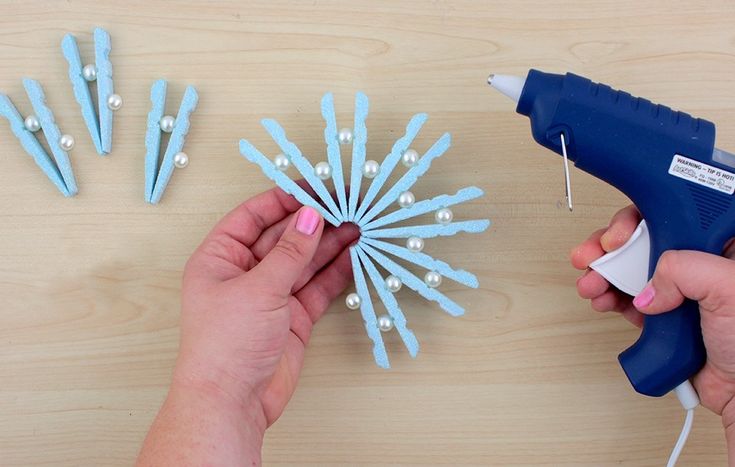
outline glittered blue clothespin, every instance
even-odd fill
[[[62,52],[69,64],[68,74],[71,81],[75,98],[80,105],[83,117],[98,154],[107,155],[111,151],[112,135],[113,111],[119,110],[122,105],[122,98],[113,92],[112,65],[109,59],[111,48],[110,35],[103,29],[97,27],[94,31],[95,55],[95,64],[83,65],[75,37],[69,33],[62,39]],[[96,81],[98,113],[96,112],[89,87],[90,83]]]
[[[166,98],[167,82],[163,80],[156,80],[151,89],[151,97],[152,107],[147,120],[145,170],[145,200],[153,205],[159,202],[172,175],[175,168],[183,168],[187,166],[189,161],[187,154],[182,151],[190,125],[190,115],[194,110],[198,102],[198,94],[193,86],[187,86],[177,116],[164,115]],[[159,166],[160,145],[162,132],[171,133],[168,145]]]
[[[68,197],[73,196],[78,192],[77,186],[68,153],[74,146],[74,138],[70,135],[61,133],[55,121],[53,113],[47,105],[45,95],[39,82],[31,79],[25,78],[23,84],[35,114],[23,118],[8,96],[0,93],[0,115],[4,117],[9,121],[12,131],[21,143],[26,152],[33,157],[36,163],[63,194]],[[41,128],[53,156],[49,156],[35,135]]]
[[[424,114],[417,114],[410,120],[402,137],[398,139],[382,162],[366,159],[368,99],[363,93],[357,93],[355,103],[354,127],[338,130],[332,94],[327,94],[322,98],[321,111],[326,124],[324,135],[327,147],[327,160],[312,165],[286,136],[284,129],[274,120],[266,119],[261,122],[282,152],[272,158],[267,157],[246,140],[240,140],[240,152],[244,157],[260,166],[265,175],[300,202],[319,211],[327,222],[337,226],[344,222],[353,222],[361,228],[361,239],[350,250],[356,291],[347,295],[346,304],[349,309],[360,310],[367,334],[373,344],[373,356],[379,367],[390,367],[381,332],[388,332],[395,328],[411,356],[415,358],[419,349],[418,340],[407,326],[406,318],[394,294],[405,286],[428,300],[435,302],[452,317],[462,315],[465,309],[438,290],[444,277],[473,289],[479,286],[476,276],[466,271],[457,269],[422,252],[426,239],[461,233],[481,233],[489,227],[490,222],[484,219],[455,222],[450,207],[483,196],[483,191],[476,187],[466,187],[451,195],[445,194],[417,202],[410,189],[429,168],[432,161],[444,154],[452,141],[447,132],[422,155],[410,147],[428,117]],[[340,147],[352,145],[348,195],[344,178]],[[314,198],[285,173],[294,166],[318,196]],[[433,213],[432,223],[410,226],[388,227],[397,223]],[[405,169],[398,181],[378,196],[386,181],[400,163]],[[370,283],[387,314],[377,315],[370,291]],[[402,265],[398,261],[423,270],[421,278]],[[360,193],[364,179],[369,182],[367,189]],[[334,198],[325,183],[331,180]],[[404,238],[403,245],[389,242]],[[389,273],[384,277],[378,266]],[[392,205],[398,208],[385,214]]]

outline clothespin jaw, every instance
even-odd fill
[[[98,154],[107,155],[111,151],[113,112],[122,106],[122,100],[120,96],[114,93],[112,74],[112,66],[109,56],[111,49],[111,42],[109,34],[103,28],[96,28],[94,32],[95,52],[95,64],[83,65],[76,39],[72,34],[66,34],[62,41],[62,52],[69,65],[68,72],[75,98],[80,106],[84,120]],[[95,107],[90,89],[90,83],[95,81],[97,88],[97,111]]]
[[[145,170],[145,200],[152,204],[158,204],[173,174],[174,168],[184,168],[188,163],[188,156],[182,151],[190,126],[190,116],[198,102],[198,94],[193,86],[187,86],[176,117],[164,115],[167,86],[167,82],[163,79],[155,81],[151,89],[151,99],[152,107],[147,119]],[[171,133],[167,147],[161,159],[160,155],[161,132]]]
[[[74,196],[78,191],[68,152],[74,145],[74,139],[71,135],[61,134],[52,112],[46,104],[46,98],[40,83],[34,80],[25,78],[23,84],[34,111],[36,115],[30,115],[24,119],[7,95],[0,94],[0,115],[4,117],[9,121],[12,131],[25,150],[65,197]],[[42,129],[53,157],[49,156],[34,133]]]
[[[166,98],[167,82],[163,79],[155,81],[151,89],[151,98],[152,108],[148,115],[146,138],[145,143],[146,147],[145,168],[145,200],[150,203],[157,175],[161,137],[161,127],[160,123],[164,115]]]

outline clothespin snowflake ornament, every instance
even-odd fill
[[[394,295],[404,285],[428,300],[433,301],[453,317],[465,313],[462,307],[438,290],[444,277],[473,288],[478,287],[477,277],[467,271],[454,269],[449,265],[422,252],[425,239],[453,235],[461,232],[478,233],[485,231],[491,223],[487,220],[474,220],[455,222],[450,207],[483,196],[483,191],[476,187],[466,187],[451,195],[441,195],[417,202],[410,189],[429,168],[433,160],[442,155],[450,147],[451,137],[447,132],[422,156],[410,147],[427,118],[427,114],[417,114],[409,121],[404,135],[395,142],[390,152],[381,163],[366,158],[368,99],[363,93],[357,93],[355,107],[354,128],[338,130],[332,94],[325,94],[321,104],[322,115],[326,123],[324,134],[327,147],[327,159],[312,166],[295,144],[287,139],[284,129],[275,120],[265,119],[261,122],[282,152],[271,160],[246,140],[240,140],[240,153],[250,161],[260,166],[265,175],[303,204],[313,207],[332,225],[337,226],[344,222],[354,222],[361,230],[361,238],[350,250],[356,291],[347,295],[346,304],[349,309],[360,310],[368,337],[372,340],[374,360],[380,367],[389,368],[389,361],[381,333],[396,329],[411,356],[415,357],[419,349],[418,339],[408,327],[406,319]],[[346,192],[340,147],[352,145],[352,161],[349,173],[349,196]],[[319,199],[313,198],[285,173],[293,165],[312,188]],[[434,223],[424,225],[389,227],[396,223],[413,218],[434,212]],[[378,197],[382,187],[400,162],[407,169],[398,181]],[[369,289],[368,277],[388,314],[377,316]],[[425,269],[422,279],[390,257]],[[331,195],[324,182],[332,179],[336,200]],[[367,190],[360,200],[362,180],[370,181]],[[403,240],[405,246],[387,240]],[[395,205],[397,209],[387,214],[386,210]],[[381,273],[377,266],[389,273],[386,277]]]

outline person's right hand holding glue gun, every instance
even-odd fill
[[[721,416],[727,439],[730,466],[735,466],[735,376],[735,243],[732,239],[721,256],[692,251],[669,251],[661,256],[652,279],[634,298],[613,287],[601,274],[590,268],[591,264],[606,254],[614,251],[626,244],[641,220],[638,210],[633,206],[629,206],[616,213],[608,227],[595,232],[585,241],[571,251],[571,262],[574,267],[585,272],[577,281],[577,292],[583,299],[590,299],[592,307],[599,312],[616,311],[640,328],[644,314],[651,315],[666,312],[680,305],[686,297],[699,302],[702,332],[707,353],[707,361],[705,365],[692,381],[704,406]]]

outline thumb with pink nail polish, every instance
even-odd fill
[[[261,261],[253,270],[269,279],[267,283],[276,290],[289,292],[313,257],[315,253],[320,240],[323,227],[323,217],[313,208],[305,205],[296,214],[276,245]]]
[[[633,299],[633,304],[638,310],[642,310],[649,306],[653,301],[655,297],[655,290],[652,284],[650,283]]]

